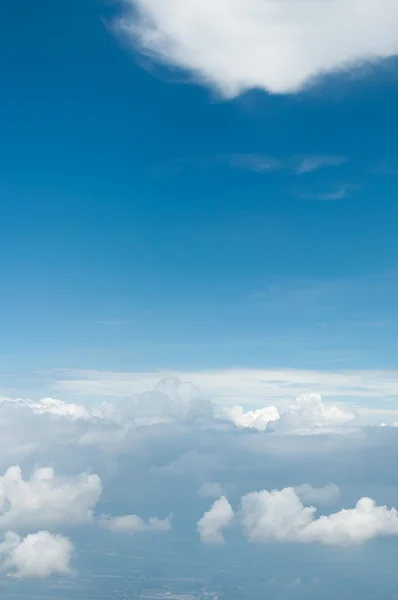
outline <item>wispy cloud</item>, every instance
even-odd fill
[[[313,173],[324,168],[340,166],[348,161],[347,157],[320,154],[298,155],[287,157],[278,157],[272,156],[258,152],[252,153],[247,153],[231,152],[212,155],[204,158],[192,159],[176,159],[169,163],[166,167],[170,171],[178,172],[190,166],[207,167],[218,167],[222,166],[237,170],[246,171],[262,174],[278,171],[284,171],[293,175],[304,175]],[[164,171],[165,167],[161,169]]]
[[[325,167],[330,167],[339,166],[347,162],[347,158],[342,156],[322,155],[310,155],[306,156],[297,157],[292,161],[296,163],[293,169],[297,175],[301,175],[313,172]]]
[[[348,184],[343,184],[330,191],[324,192],[326,191],[319,192],[307,193],[301,194],[301,198],[305,199],[323,201],[333,201],[340,200],[344,199],[349,196],[351,192],[358,189],[358,185]]]
[[[263,406],[265,400],[286,401],[290,402],[293,398],[309,391],[317,393],[329,399],[349,398],[362,399],[398,397],[398,371],[368,370],[350,370],[326,371],[295,369],[238,369],[218,369],[198,371],[180,370],[164,370],[140,372],[124,372],[64,369],[50,372],[45,375],[52,378],[51,390],[56,393],[68,394],[91,397],[127,397],[153,388],[160,380],[175,377],[192,383],[202,391],[204,396],[222,404],[234,404],[254,406]]]
[[[217,155],[204,160],[204,164],[212,165],[223,164],[235,169],[255,172],[260,173],[279,170],[285,168],[284,163],[276,158],[258,153],[248,154],[250,153],[232,153],[228,154]]]
[[[279,170],[285,170],[297,175],[303,175],[315,172],[326,167],[336,167],[346,163],[348,159],[346,157],[340,156],[317,154],[301,155],[284,158],[280,158],[272,157],[258,153],[232,153],[213,157],[212,162],[223,162],[228,164],[232,168],[255,171],[256,172],[263,172]]]

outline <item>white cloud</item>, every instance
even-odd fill
[[[293,488],[286,488],[281,490],[254,492],[242,497],[241,521],[246,535],[250,541],[261,542],[277,541],[282,542],[319,542],[324,544],[345,546],[359,544],[381,536],[398,535],[398,514],[395,508],[389,509],[385,506],[376,506],[375,501],[369,498],[361,498],[353,509],[344,509],[336,513],[315,518],[316,509],[312,507],[305,507]]]
[[[269,423],[277,421],[280,417],[278,409],[272,406],[245,412],[241,406],[236,406],[234,407],[222,409],[221,414],[222,418],[232,421],[237,427],[256,429],[260,431],[265,431]]]
[[[106,515],[101,516],[99,519],[99,523],[101,527],[115,533],[128,534],[130,535],[139,532],[165,532],[171,530],[171,517],[164,519],[160,519],[157,517],[150,517],[146,523],[142,518],[134,514],[126,515],[113,517]]]
[[[215,501],[209,511],[207,511],[197,524],[197,528],[202,542],[210,544],[223,544],[224,542],[223,530],[230,525],[234,517],[234,513],[232,508],[226,497],[222,496],[221,498]]]
[[[314,487],[309,484],[303,484],[294,488],[296,494],[304,504],[314,504],[318,506],[325,506],[336,503],[340,498],[341,493],[339,487],[334,484],[329,484],[323,487],[318,488]]]
[[[155,413],[161,412],[170,418],[176,420],[190,420],[205,419],[212,415],[212,404],[203,397],[198,387],[191,383],[183,381],[176,377],[168,377],[160,380],[154,387],[154,391],[158,395],[158,402],[155,401],[153,392],[150,392],[150,396],[148,404],[154,409]],[[138,396],[135,400],[135,406],[139,405],[142,406],[142,398]],[[145,407],[146,411],[150,407]]]
[[[176,421],[198,421],[212,418],[213,410],[212,403],[204,398],[198,388],[191,383],[184,382],[175,377],[165,377],[155,382],[152,390],[130,396],[116,403],[107,403],[100,406],[96,413],[108,418],[138,426],[147,426],[170,423]]]
[[[292,488],[286,488],[282,490],[264,491],[250,493],[242,498],[241,518],[243,527],[247,537],[251,541],[263,542],[268,541],[289,541],[298,539],[298,533],[312,522],[315,508],[304,506]]]
[[[12,405],[13,408],[22,410],[28,408],[35,414],[40,415],[45,414],[57,416],[69,417],[73,420],[81,419],[85,420],[89,419],[94,415],[87,408],[80,404],[72,403],[67,403],[60,400],[49,397],[43,398],[37,401],[33,401],[29,399],[16,398],[16,399],[1,397],[0,400],[0,406]]]
[[[302,394],[296,400],[295,404],[291,405],[288,409],[281,413],[280,418],[271,424],[274,431],[285,432],[307,429],[317,429],[325,427],[341,427],[355,420],[356,415],[353,411],[346,408],[347,407],[323,403],[320,394]]]
[[[163,63],[188,71],[199,82],[216,90],[226,97],[232,97],[250,89],[258,88],[273,93],[293,93],[301,90],[318,76],[393,56],[398,55],[398,4],[389,0],[314,0],[310,1],[280,0],[179,0],[124,0],[125,12],[119,23],[119,30],[143,53]]]
[[[221,484],[217,482],[206,482],[202,484],[198,490],[198,494],[201,498],[208,499],[218,498],[224,495],[224,490]]]
[[[370,498],[361,498],[353,509],[342,510],[337,513],[326,516],[322,516],[308,525],[308,527],[300,534],[303,541],[318,541],[325,544],[336,545],[346,545],[359,544],[381,536],[393,536],[398,535],[398,514],[395,508],[389,509],[385,506],[377,506],[374,500]]]
[[[35,578],[46,578],[53,574],[64,575],[69,575],[73,574],[70,563],[73,552],[73,546],[69,539],[59,535],[53,535],[47,531],[40,531],[22,538],[13,532],[6,533],[3,539],[0,543],[0,569],[18,577]]]
[[[29,403],[34,413],[39,414],[43,414],[47,413],[52,415],[69,417],[73,419],[89,419],[90,415],[89,411],[84,406],[73,403],[66,403],[54,398],[49,397],[38,400],[40,401]]]
[[[276,407],[271,406],[260,409],[244,412],[242,407],[223,408],[220,414],[221,418],[232,421],[237,426],[243,428],[251,428],[262,432],[269,428],[273,431],[286,432],[308,429],[317,429],[325,427],[342,427],[356,418],[356,414],[345,407],[323,403],[320,394],[302,394],[297,398],[295,403],[291,405],[285,410],[280,412]]]
[[[49,528],[61,524],[80,524],[92,521],[93,515],[93,510],[101,495],[101,480],[96,474],[83,474],[77,477],[69,478],[56,478],[52,468],[40,468],[34,471],[29,480],[24,480],[20,467],[14,466],[8,469],[0,479],[0,529],[23,529],[28,527],[41,528]]]

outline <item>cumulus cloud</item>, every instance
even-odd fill
[[[38,400],[40,401],[29,403],[34,413],[41,414],[46,414],[44,413],[60,416],[69,417],[73,419],[90,419],[90,413],[84,406],[73,403],[67,403],[60,400],[48,397]]]
[[[344,546],[364,543],[376,537],[398,535],[398,514],[395,508],[389,509],[385,506],[377,506],[374,500],[367,498],[361,498],[353,509],[344,509],[336,513],[315,518],[316,509],[312,507],[305,507],[293,487],[280,490],[253,492],[243,497],[241,507],[241,520],[243,528],[248,539],[255,542],[268,542],[272,541],[287,542],[319,542],[324,544]]]
[[[274,431],[285,432],[309,429],[319,429],[327,427],[339,427],[344,426],[355,420],[356,416],[353,410],[348,409],[345,407],[332,404],[325,404],[319,394],[302,394],[296,400],[295,404],[291,405],[288,409],[281,413],[280,418],[271,424]]]
[[[318,506],[325,506],[336,503],[340,498],[341,493],[339,487],[334,484],[329,484],[323,487],[318,488],[314,487],[309,484],[303,484],[294,488],[294,491],[304,504],[314,504]]]
[[[201,498],[208,499],[218,498],[224,495],[224,491],[222,485],[217,482],[204,482],[198,490],[198,494]]]
[[[134,514],[126,515],[113,517],[106,515],[101,516],[99,519],[99,523],[101,527],[114,533],[127,534],[131,535],[131,534],[139,532],[165,532],[170,530],[172,526],[170,516],[165,519],[160,519],[157,517],[150,517],[146,523],[142,518]]]
[[[141,393],[116,402],[104,402],[88,407],[80,404],[68,403],[50,398],[43,399],[38,402],[7,399],[7,407],[22,412],[30,411],[34,415],[52,417],[62,417],[76,421],[90,422],[99,421],[116,424],[122,427],[146,427],[176,423],[200,423],[209,425],[216,417],[233,422],[237,427],[257,429],[264,432],[269,424],[274,424],[280,430],[289,430],[307,426],[321,427],[327,425],[336,426],[343,425],[355,418],[354,412],[341,406],[322,402],[320,394],[301,394],[292,405],[282,412],[275,406],[271,406],[245,411],[242,406],[222,407],[218,409],[217,403],[206,399],[195,385],[183,382],[172,376],[160,381],[155,385],[153,390]],[[84,444],[95,442],[95,438],[105,433],[88,429],[82,436],[79,443]],[[123,432],[107,431],[107,437],[110,434],[123,437]]]
[[[74,548],[71,542],[68,538],[58,535],[54,535],[46,531],[40,531],[22,538],[14,532],[7,532],[0,544],[0,566],[1,570],[18,577],[35,578],[46,578],[53,574],[64,575],[69,575],[73,574],[70,564]]]
[[[57,478],[52,468],[42,468],[36,469],[28,480],[24,480],[20,467],[14,466],[9,468],[0,479],[0,529],[22,529],[31,527],[38,528],[49,528],[61,524],[83,524],[93,520],[93,510],[101,495],[101,481],[97,474],[82,474],[76,477],[64,478]]]
[[[82,419],[90,419],[95,413],[95,411],[90,411],[81,404],[69,403],[54,398],[48,397],[43,398],[37,401],[33,401],[28,399],[23,399],[19,398],[15,399],[3,397],[4,398],[0,398],[0,406],[12,405],[14,409],[18,409],[22,410],[28,408],[35,414],[40,415],[44,414],[58,416],[69,417],[73,420]]]
[[[221,410],[220,417],[231,421],[238,427],[255,429],[261,431],[269,430],[283,432],[296,431],[306,429],[318,429],[328,427],[341,427],[353,421],[356,417],[355,413],[345,407],[331,404],[325,404],[319,394],[301,394],[295,402],[284,411],[280,411],[275,407],[271,406],[255,410],[244,411],[240,405],[230,408],[226,407]]]
[[[237,427],[257,429],[259,431],[265,431],[267,427],[268,423],[276,421],[280,418],[279,410],[275,407],[266,407],[261,409],[245,411],[241,406],[235,406],[230,408],[226,407],[221,412],[222,417],[233,422]]]
[[[310,2],[263,0],[172,0],[124,0],[125,11],[119,22],[119,29],[140,52],[162,63],[188,71],[199,82],[216,90],[225,97],[232,97],[250,89],[262,89],[272,93],[290,93],[299,92],[319,76],[398,55],[398,4],[389,0],[314,0]]]
[[[221,498],[215,501],[209,511],[207,511],[197,524],[197,528],[202,542],[209,544],[222,544],[225,542],[223,534],[223,530],[230,525],[234,517],[234,513],[232,507],[224,495]]]
[[[154,425],[163,423],[207,420],[212,418],[213,410],[212,403],[204,398],[199,390],[195,385],[182,381],[175,377],[167,377],[157,382],[152,390],[131,396],[112,405],[102,405],[102,410],[106,412],[107,416],[119,419],[119,421],[130,422],[139,426]]]

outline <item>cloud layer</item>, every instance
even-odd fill
[[[263,0],[172,0],[123,0],[124,12],[117,27],[140,52],[162,63],[185,70],[198,82],[215,90],[225,97],[230,98],[248,90],[256,88],[279,94],[299,92],[321,75],[356,66],[398,55],[398,4],[389,0],[314,0],[310,2]]]
[[[282,369],[216,369],[201,371],[121,372],[65,370],[49,374],[57,377],[53,384],[53,393],[59,396],[71,395],[83,397],[106,398],[128,398],[132,393],[139,394],[154,389],[160,380],[175,379],[192,382],[195,387],[200,389],[204,397],[211,398],[213,402],[226,405],[237,404],[263,407],[266,399],[290,401],[301,394],[310,392],[319,394],[326,398],[354,398],[358,399],[394,397],[398,395],[398,371],[381,371],[373,370],[353,371],[325,371]]]
[[[223,405],[221,392],[215,402],[193,385],[169,377],[145,392],[132,386],[133,397],[87,403],[66,402],[48,397],[40,401],[3,399],[0,415],[0,529],[3,533],[0,564],[4,570],[22,577],[69,573],[73,548],[69,538],[79,546],[79,526],[85,526],[84,533],[117,548],[125,543],[123,536],[137,534],[137,542],[144,544],[150,533],[171,532],[158,540],[194,534],[196,524],[202,542],[222,545],[227,528],[242,530],[250,541],[320,542],[333,545],[355,544],[397,532],[397,513],[385,506],[398,506],[394,476],[398,440],[396,427],[362,427],[355,411],[346,405],[326,402],[317,394],[300,394],[295,401],[268,403],[263,399],[262,409]],[[375,409],[374,421],[395,423],[397,418],[393,409]],[[263,383],[260,372],[248,378],[249,394],[255,393],[259,399]],[[317,514],[312,505],[322,508],[337,505],[337,510],[329,514]],[[53,550],[41,551],[42,557],[28,557],[42,545]],[[244,376],[242,371],[238,380],[244,397]],[[203,516],[205,500],[215,502]],[[208,382],[213,386],[218,374],[210,373]],[[360,376],[352,385],[360,385]],[[380,506],[368,498],[377,498]],[[338,510],[347,505],[355,508]],[[231,388],[237,380],[232,377]]]

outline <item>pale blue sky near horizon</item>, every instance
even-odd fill
[[[150,69],[118,39],[109,26],[116,14],[117,6],[106,2],[22,2],[4,6],[0,37],[3,90],[0,99],[3,122],[0,149],[1,159],[0,320],[2,385],[11,374],[59,368],[108,370],[199,369],[238,367],[317,369],[395,369],[398,346],[396,300],[398,289],[397,189],[398,185],[397,118],[398,82],[395,63],[358,77],[335,75],[308,92],[283,96],[256,91],[226,101],[196,84],[176,82],[177,76],[165,68]]]

